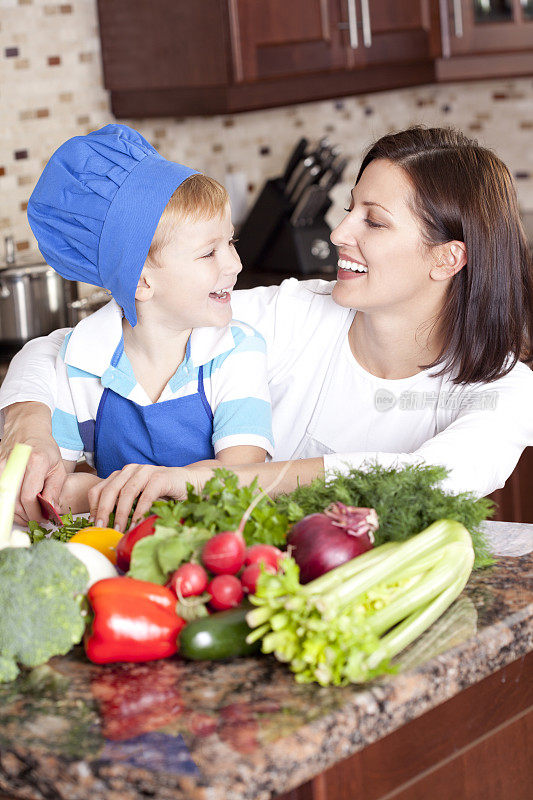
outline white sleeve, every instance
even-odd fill
[[[31,401],[41,402],[49,407],[52,412],[56,405],[57,390],[56,385],[56,358],[67,333],[71,329],[61,329],[53,332],[48,336],[35,339],[27,343],[11,362],[8,371],[0,389],[0,436],[3,432],[4,418],[2,409],[16,402]]]
[[[377,463],[385,467],[402,466],[420,463],[445,466],[449,471],[449,475],[441,484],[443,489],[453,494],[469,491],[478,496],[484,496],[503,486],[515,467],[525,447],[533,445],[533,374],[525,364],[519,363],[510,373],[492,384],[486,384],[468,392],[468,404],[463,407],[455,418],[444,430],[425,442],[412,453],[365,452],[324,455],[324,464],[327,477],[335,470],[343,472],[350,468],[364,468],[365,463]]]

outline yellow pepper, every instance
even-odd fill
[[[99,551],[104,555],[115,565],[117,560],[116,547],[123,535],[122,533],[111,528],[87,527],[76,533],[69,541],[84,544],[90,546]]]

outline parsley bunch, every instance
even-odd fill
[[[308,486],[302,486],[290,493],[277,497],[276,504],[279,511],[287,516],[291,524],[309,514],[321,512],[331,503],[339,501],[351,506],[375,508],[379,519],[379,527],[375,534],[375,546],[390,541],[402,542],[424,529],[436,520],[452,519],[462,523],[471,535],[476,555],[475,568],[487,566],[493,563],[481,525],[486,518],[492,516],[494,505],[488,498],[477,498],[472,493],[448,494],[437,485],[448,475],[445,467],[430,465],[411,465],[400,468],[386,468],[373,463],[363,470],[351,469],[345,474],[337,473],[334,480],[316,479]]]
[[[179,530],[184,526],[200,527],[209,531],[213,535],[218,532],[236,530],[245,512],[259,490],[256,479],[248,486],[239,486],[238,477],[229,470],[221,468],[215,470],[214,475],[204,486],[200,494],[196,492],[191,484],[187,484],[187,499],[183,501],[155,501],[150,512],[158,514],[157,526]],[[244,528],[244,537],[247,544],[261,543],[277,545],[284,545],[289,525],[289,521],[287,516],[272,499],[265,497],[257,504]]]

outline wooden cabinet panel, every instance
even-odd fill
[[[98,8],[105,86],[112,91],[123,91],[143,89],[158,90],[179,86],[194,87],[225,85],[230,79],[229,42],[227,36],[227,4],[218,0],[196,0],[186,3],[178,0],[137,0],[132,4],[131,0],[98,0]],[[177,107],[175,113],[180,113]]]
[[[344,57],[339,28],[338,4],[333,0],[272,0],[263,3],[253,0],[229,0],[235,81],[239,82],[328,70],[344,66]]]
[[[476,15],[476,6],[483,7],[478,0],[455,0],[440,0],[443,37],[443,50],[445,56],[499,53],[533,49],[533,20],[527,18],[523,13],[520,0],[508,0],[509,15],[487,13],[484,19],[480,14]],[[499,5],[494,3],[495,8]]]
[[[435,58],[440,52],[438,20],[438,11],[436,5],[428,0],[405,0],[401,3],[391,0],[372,0],[368,5],[368,22],[370,30],[371,43],[365,47],[366,64],[394,63]]]

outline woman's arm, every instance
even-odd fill
[[[525,447],[533,445],[533,372],[524,364],[518,363],[509,374],[492,383],[465,388],[459,399],[461,407],[448,426],[411,453],[377,452],[356,452],[324,456],[325,473],[330,475],[335,471],[345,472],[349,468],[364,468],[365,463],[377,463],[386,467],[403,466],[421,463],[445,466],[449,472],[448,476],[440,485],[449,493],[471,492],[478,496],[485,496],[502,487],[514,469]]]
[[[15,511],[15,521],[22,525],[30,519],[43,520],[36,497],[37,493],[42,492],[49,501],[56,503],[66,476],[60,453],[51,433],[51,411],[55,408],[56,388],[55,364],[57,355],[68,329],[63,329],[54,332],[47,337],[32,340],[14,357],[0,389],[0,470],[2,469],[15,443],[22,442],[31,445],[32,451]]]
[[[10,364],[8,371],[0,389],[0,411],[15,403],[20,403],[30,401],[42,403],[52,411],[56,404],[56,379],[55,368],[57,355],[69,329],[60,329],[53,332],[48,336],[37,338],[27,343],[20,352],[15,355]],[[0,412],[0,427],[4,417]]]

